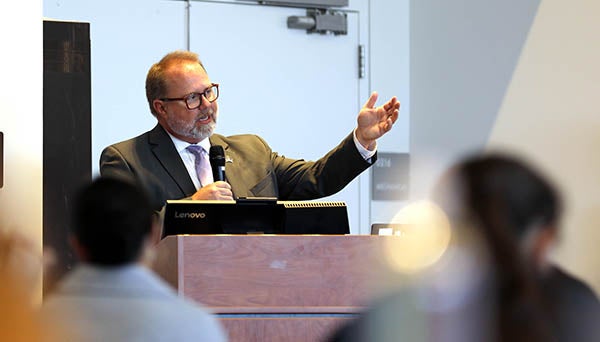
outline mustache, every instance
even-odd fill
[[[211,108],[207,110],[199,113],[196,119],[198,121],[207,116],[214,120],[212,121],[217,121],[215,120],[216,118],[215,111]]]

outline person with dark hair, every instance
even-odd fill
[[[523,340],[596,341],[600,335],[600,302],[592,290],[581,281],[570,275],[548,260],[547,255],[557,237],[562,210],[562,202],[559,192],[542,174],[531,166],[515,157],[498,153],[471,157],[457,164],[441,178],[434,191],[434,197],[438,203],[448,214],[451,222],[471,222],[481,233],[490,253],[496,276],[496,304],[499,310],[499,326],[500,340],[507,341]]]
[[[137,179],[151,196],[155,210],[159,210],[168,199],[219,200],[231,200],[241,197],[276,197],[281,200],[309,200],[331,195],[339,191],[376,161],[376,140],[391,130],[398,117],[400,104],[395,96],[382,105],[375,107],[378,94],[374,91],[357,116],[357,126],[339,145],[317,161],[287,158],[272,151],[270,146],[260,137],[250,134],[236,135],[227,137],[214,133],[219,115],[218,106],[219,84],[212,81],[196,53],[185,51],[175,51],[166,55],[149,69],[146,80],[146,94],[150,110],[158,122],[153,129],[137,137],[111,145],[103,150],[100,160],[100,174],[112,176],[128,176]],[[224,180],[213,179],[208,159],[208,150],[215,145],[223,146],[227,168]]]
[[[58,285],[55,291],[43,303],[42,316],[47,322],[59,325],[72,341],[226,341],[224,331],[214,316],[200,306],[178,297],[176,292],[145,266],[150,260],[159,232],[159,226],[155,221],[153,208],[147,196],[137,185],[123,180],[103,177],[83,188],[76,198],[74,205],[71,236],[70,240],[81,262]]]
[[[549,261],[547,256],[557,237],[562,210],[562,202],[559,192],[540,172],[514,156],[497,153],[472,156],[461,161],[445,172],[434,187],[432,197],[434,203],[446,213],[455,242],[467,233],[479,242],[464,249],[463,257],[481,249],[485,254],[479,258],[486,260],[480,274],[485,274],[484,269],[490,268],[491,274],[479,289],[487,293],[483,297],[472,290],[466,291],[476,301],[464,302],[476,305],[464,305],[458,315],[441,314],[427,309],[428,304],[439,302],[439,288],[449,284],[433,284],[434,292],[423,289],[400,289],[379,301],[357,319],[337,330],[328,341],[392,341],[405,339],[413,341],[542,341],[597,341],[600,335],[600,301],[588,286]],[[445,273],[458,278],[464,284],[465,260],[452,270],[452,263]],[[471,336],[463,333],[458,340],[452,332],[476,332]],[[463,292],[463,297],[457,296],[452,301],[463,301],[467,297]]]

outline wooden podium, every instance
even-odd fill
[[[203,304],[218,315],[228,333],[230,341],[320,341],[327,337],[344,321],[352,318],[369,303],[373,271],[377,268],[380,240],[378,236],[343,235],[177,235],[164,238],[158,245],[158,255],[154,270],[178,290],[179,294]]]

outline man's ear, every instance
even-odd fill
[[[89,254],[85,248],[75,236],[71,234],[68,239],[70,245],[74,251],[80,261],[89,261]]]
[[[158,116],[162,116],[166,115],[166,109],[163,101],[157,100],[159,99],[155,99],[152,101],[152,105],[154,109]]]

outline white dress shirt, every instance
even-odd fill
[[[175,137],[168,132],[167,132],[171,138],[190,176],[197,190],[201,188],[201,183],[196,172],[195,165],[195,156],[191,152],[186,149],[191,144],[187,142],[181,140]],[[210,142],[208,138],[207,138],[196,144],[200,146],[208,153],[210,149]],[[209,176],[210,183],[215,182],[210,171]]]

